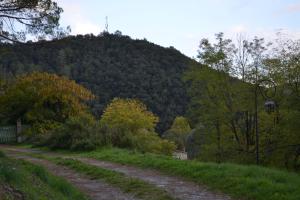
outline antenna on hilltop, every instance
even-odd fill
[[[108,16],[106,16],[105,19],[106,20],[105,27],[105,31],[108,32]]]

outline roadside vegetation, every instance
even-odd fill
[[[178,160],[168,156],[149,153],[141,153],[137,151],[113,148],[104,148],[93,151],[82,153],[78,152],[60,151],[56,151],[65,155],[78,157],[90,158],[139,167],[157,170],[164,174],[181,177],[187,180],[192,181],[200,185],[204,185],[215,191],[230,195],[232,198],[250,200],[298,200],[300,197],[299,183],[300,185],[300,175],[296,173],[290,172],[252,165],[247,166],[243,165],[224,163],[220,164],[214,163],[185,160]],[[58,164],[69,167],[92,178],[101,179],[120,188],[126,192],[132,193],[143,199],[147,199],[151,194],[156,195],[162,199],[167,199],[171,198],[167,194],[151,185],[135,179],[131,179],[119,173],[86,164],[77,160],[73,159],[52,158],[42,154],[33,153],[29,153],[29,155],[43,159],[47,159]]]
[[[16,199],[35,200],[70,200],[68,199],[77,200],[82,200],[89,199],[80,192],[70,184],[63,179],[52,175],[46,171],[43,167],[36,165],[30,163],[25,161],[19,160],[15,160],[7,158],[4,153],[0,152],[0,196],[4,198],[4,200]]]
[[[0,120],[4,123],[12,123],[21,118],[24,123],[32,125],[22,133],[28,142],[37,146],[46,146],[52,149],[85,150],[92,150],[107,145],[111,145],[117,147],[135,149],[144,152],[149,152],[161,154],[171,155],[177,146],[171,141],[161,138],[155,131],[159,118],[147,109],[146,105],[137,99],[125,99],[115,98],[106,107],[100,120],[96,120],[88,108],[87,103],[93,100],[95,97],[89,90],[69,79],[65,77],[47,73],[34,72],[30,74],[18,77],[10,86],[5,89],[4,95],[0,95]]]
[[[148,153],[144,154],[139,153],[122,149],[112,149],[107,148],[87,153],[79,154],[82,156],[124,164],[145,168],[155,169],[167,174],[183,177],[187,179],[195,182],[201,185],[205,185],[212,189],[228,194],[233,197],[240,199],[272,200],[300,200],[300,192],[299,188],[300,182],[300,175],[295,173],[251,165],[249,166],[225,163],[221,164],[193,161],[187,161],[177,160],[171,157],[167,156],[151,154]]]

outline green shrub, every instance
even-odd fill
[[[105,143],[104,139],[104,135],[102,134],[101,130],[94,120],[92,116],[81,116],[79,117],[72,117],[65,122],[65,123],[60,125],[44,134],[40,134],[39,139],[37,143],[38,146],[48,146],[52,149],[59,149],[82,150],[92,150],[101,145]]]
[[[172,155],[172,154],[176,147],[176,145],[172,142],[162,139],[154,132],[150,132],[146,130],[140,130],[138,134],[132,135],[128,134],[129,137],[128,137],[131,142],[132,146],[132,148],[136,149],[142,152],[148,152],[152,153],[161,154]]]
[[[187,137],[191,130],[190,126],[187,119],[181,116],[175,118],[173,123],[170,129],[165,132],[162,136],[164,138],[170,140],[168,141],[173,141],[176,145],[178,150],[182,150],[185,151],[185,149]]]
[[[105,138],[107,142],[117,147],[134,149],[138,150],[142,152],[147,152],[168,154],[172,154],[175,148],[174,142],[170,142],[161,139],[155,131],[155,127],[158,121],[158,119],[152,112],[147,110],[147,108],[141,101],[133,99],[120,99],[116,98],[109,104],[105,110],[100,122],[102,129],[106,134]]]
[[[29,142],[35,145],[39,145],[42,141],[45,141],[45,137],[46,139],[49,135],[49,131],[56,129],[62,125],[63,124],[53,121],[42,121],[44,122],[36,123],[32,124],[32,126],[21,133],[26,137],[27,142]]]
[[[131,140],[131,135],[136,135],[139,131],[143,129],[153,132],[158,121],[158,118],[150,111],[148,111],[146,105],[140,101],[135,99],[123,99],[115,98],[105,109],[100,121],[100,125],[105,129],[108,135],[109,140],[111,141],[112,145],[120,147],[132,147]]]

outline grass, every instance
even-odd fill
[[[139,199],[148,200],[174,200],[166,191],[159,188],[151,184],[141,180],[135,178],[131,178],[121,173],[99,167],[93,166],[82,162],[78,160],[67,158],[63,158],[48,156],[44,154],[32,153],[27,152],[23,152],[20,154],[47,160],[59,165],[65,166],[88,176],[92,179],[100,179],[109,184],[121,189],[123,192],[131,194]],[[69,155],[74,155],[74,153],[69,154],[65,151],[63,152]]]
[[[140,199],[151,200],[172,200],[173,198],[167,194],[167,192],[156,187],[155,186],[138,179],[128,177],[120,173],[102,168],[86,164],[77,160],[71,159],[65,159],[57,158],[53,160],[58,164],[66,166],[73,169],[78,172],[85,174],[94,179],[100,179],[107,183],[108,183],[121,189],[123,192],[132,194],[134,196]]]
[[[195,182],[201,185],[205,185],[214,190],[222,192],[229,195],[234,198],[240,199],[259,200],[300,200],[300,175],[298,174],[264,167],[254,166],[249,166],[224,163],[226,164],[207,163],[192,161],[184,161],[173,159],[172,157],[149,154],[143,154],[122,149],[110,148],[104,148],[96,151],[82,153],[78,153],[63,151],[63,154],[67,155],[87,157],[140,167],[143,168],[150,168],[155,169],[170,175],[180,176],[184,178]]]
[[[108,148],[86,153],[82,153],[81,156],[94,158],[96,159],[110,161],[118,163],[159,170],[167,174],[180,176],[199,184],[203,184],[214,190],[220,191],[234,198],[262,200],[300,200],[300,178],[299,174],[256,166],[248,166],[233,164],[227,164],[205,163],[194,161],[187,161],[177,160],[170,157],[151,154],[143,154],[126,150]]]
[[[32,164],[28,162],[20,160],[14,160],[7,158],[1,151],[0,156],[0,185],[2,188],[9,188],[14,191],[10,192],[4,191],[4,194],[0,194],[1,195],[5,195],[4,199],[13,199],[14,195],[18,194],[24,197],[24,199],[37,200],[81,200],[87,199],[83,194],[62,178],[57,177],[50,174],[42,167],[37,165]]]

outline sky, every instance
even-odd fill
[[[112,33],[118,30],[134,39],[144,39],[165,47],[173,46],[186,55],[192,57],[196,56],[200,40],[203,38],[213,39],[215,33],[224,32],[226,37],[235,40],[238,34],[242,34],[250,39],[256,35],[271,40],[275,37],[275,33],[280,31],[293,38],[300,38],[300,0],[56,0],[64,12],[61,17],[61,25],[64,26],[70,25],[72,30],[71,35],[92,33],[96,35],[105,30],[106,16],[108,17],[108,30]]]

